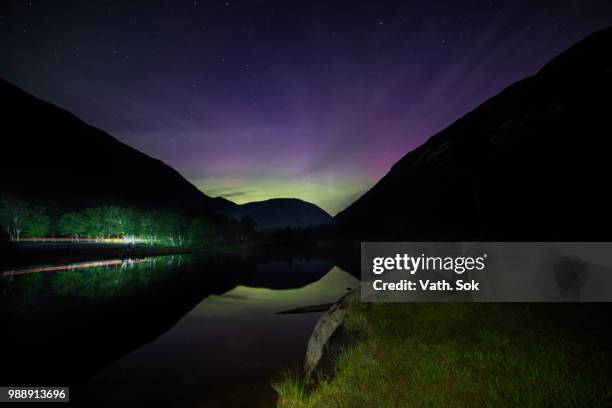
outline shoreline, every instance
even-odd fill
[[[14,243],[0,248],[0,268],[18,268],[42,264],[65,263],[74,263],[94,259],[99,260],[118,259],[141,258],[156,256],[162,256],[196,254],[206,254],[217,255],[234,253],[242,255],[255,252],[256,248],[251,244],[243,244],[224,246],[218,246],[206,248],[196,247],[181,248],[173,247],[152,247],[144,245],[129,246],[125,245],[100,245],[96,246],[72,245],[65,245],[59,248],[50,246],[46,248],[18,247]]]
[[[370,303],[355,303],[347,306],[345,317],[323,348],[323,355],[311,376],[300,373],[287,372],[281,381],[272,384],[279,396],[279,407],[318,407],[331,400],[338,406],[360,406],[365,407],[398,406],[401,401],[411,401],[411,406],[544,406],[553,401],[555,406],[599,406],[598,402],[609,401],[612,394],[609,369],[612,365],[609,342],[612,332],[607,324],[610,304],[568,303]]]

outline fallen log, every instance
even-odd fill
[[[341,325],[348,311],[348,307],[353,303],[359,301],[360,297],[360,288],[358,287],[343,296],[340,300],[333,304],[319,319],[309,339],[304,364],[304,373],[308,378],[316,368],[323,354],[324,347],[337,328]]]
[[[315,305],[311,305],[303,307],[300,307],[288,310],[277,312],[274,314],[294,314],[309,313],[324,312],[330,309],[335,303],[327,303],[325,304]]]

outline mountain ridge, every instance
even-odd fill
[[[5,131],[0,143],[3,152],[8,152],[0,162],[0,195],[15,196],[34,203],[49,205],[63,209],[78,209],[103,205],[122,205],[143,208],[165,208],[223,214],[241,212],[248,213],[249,205],[244,207],[222,197],[210,197],[197,188],[176,170],[159,159],[150,156],[120,141],[108,133],[88,124],[72,113],[32,95],[7,81],[0,79],[0,98],[3,102],[4,117],[3,122]],[[288,214],[285,210],[283,223],[293,226],[302,226],[302,212],[313,204],[299,200],[300,206],[294,206]],[[255,221],[262,225],[271,223],[254,216]]]
[[[3,193],[18,196],[36,201],[55,201],[64,206],[77,208],[98,203],[129,204],[143,207],[156,206],[178,208],[206,208],[214,201],[190,183],[174,169],[160,160],[149,156],[121,142],[109,134],[86,123],[70,112],[36,97],[5,81],[0,79],[0,95],[5,102],[6,124],[18,137],[4,137],[1,143],[4,151],[27,152],[29,161],[25,162],[20,155],[12,155],[2,160],[0,182]],[[158,186],[165,186],[161,192]]]
[[[612,28],[595,33],[558,55],[535,74],[511,85],[430,138],[420,146],[403,156],[377,184],[335,217],[335,223],[350,235],[361,239],[408,240],[525,239],[597,239],[608,236],[604,227],[596,227],[598,221],[609,223],[603,203],[610,203],[601,195],[602,185],[597,177],[604,174],[609,141],[595,136],[610,130],[609,109],[598,101],[607,99],[611,88],[612,59],[607,51],[612,47]],[[563,196],[564,183],[577,190],[575,195]],[[580,165],[571,172],[563,163],[573,161]],[[588,200],[580,192],[587,192],[594,197]]]
[[[332,217],[325,211],[316,205],[296,198],[273,198],[265,200],[245,203],[229,209],[223,213],[232,218],[238,219],[245,216],[249,216],[255,220],[260,228],[284,228],[288,226],[295,227],[309,227],[331,223]]]

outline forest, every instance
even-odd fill
[[[145,210],[115,205],[106,205],[70,211],[53,211],[53,215],[43,205],[35,205],[15,197],[2,197],[0,201],[0,228],[7,239],[16,242],[26,239],[33,240],[64,238],[76,242],[84,241],[137,243],[151,245],[178,247],[207,245],[225,242],[247,241],[254,238],[256,223],[248,216],[236,221],[225,217],[214,217],[197,214],[167,210]]]

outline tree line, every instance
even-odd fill
[[[108,239],[120,239],[128,242],[177,247],[209,244],[222,241],[236,241],[253,239],[255,224],[251,219],[234,220],[224,219],[216,221],[209,217],[198,215],[188,215],[177,212],[162,210],[143,211],[138,209],[113,205],[105,205],[78,211],[66,212],[54,217],[48,216],[45,206],[33,205],[15,197],[0,198],[0,225],[11,241],[18,241],[22,238],[40,238],[58,235],[71,238],[76,241],[87,239],[103,240]]]

